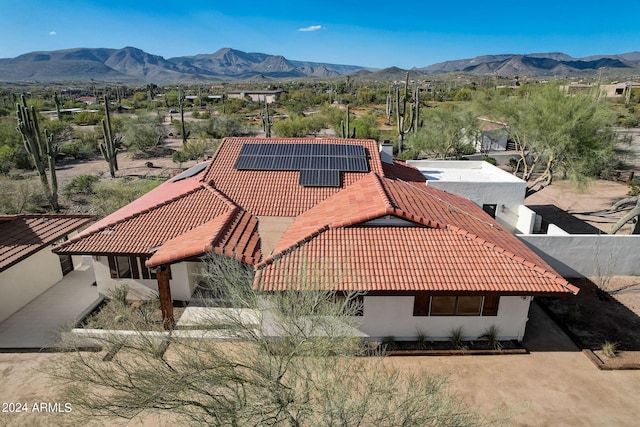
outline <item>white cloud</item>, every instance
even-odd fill
[[[52,31],[48,34],[51,36],[55,36],[58,34],[54,31]]]
[[[316,31],[322,29],[322,26],[320,25],[313,25],[308,27],[302,28],[301,28],[297,31],[304,32],[311,32]]]

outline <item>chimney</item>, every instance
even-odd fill
[[[383,141],[380,145],[380,156],[382,161],[389,164],[393,164],[393,146],[389,139]]]

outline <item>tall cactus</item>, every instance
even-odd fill
[[[53,136],[45,129],[44,141],[41,135],[37,118],[36,112],[34,107],[29,108],[26,102],[26,98],[22,95],[22,104],[17,104],[17,119],[18,125],[16,129],[21,134],[26,151],[30,154],[41,181],[44,194],[51,207],[55,212],[59,212],[58,195],[58,189],[55,165],[55,156],[59,151],[59,147],[53,145]],[[48,165],[49,173],[49,178],[47,175],[45,161]]]
[[[54,92],[54,96],[53,98],[56,108],[57,117],[58,121],[62,121],[61,108],[61,102],[57,92],[58,91]]]
[[[263,129],[265,133],[266,138],[270,138],[271,136],[271,127],[273,123],[272,119],[269,115],[268,104],[266,97],[265,98],[265,107],[264,111],[261,116],[263,127]]]
[[[183,145],[187,143],[188,136],[189,138],[190,131],[186,131],[184,116],[184,105],[185,99],[184,95],[181,90],[179,93],[178,99],[180,111],[181,121],[181,133]]]
[[[401,96],[401,90],[396,88],[396,122],[398,137],[398,153],[402,152],[404,143],[405,136],[415,128],[416,117],[419,112],[419,104],[415,98],[411,106],[407,106],[409,94],[409,73],[407,71],[404,89],[404,92]]]
[[[354,132],[351,132],[350,125],[350,111],[349,106],[347,103],[346,110],[346,122],[345,120],[341,120],[341,137],[344,138],[349,138],[354,139],[356,136],[356,129],[354,126],[353,131]]]
[[[118,150],[116,146],[119,140],[119,139],[113,137],[109,110],[108,99],[107,95],[104,95],[105,113],[105,118],[101,121],[104,137],[103,141],[99,145],[100,152],[109,165],[111,178],[115,178],[115,173],[118,169],[117,156]]]
[[[393,98],[391,92],[391,87],[390,85],[389,90],[386,99],[385,113],[387,118],[386,125],[390,125],[391,119],[391,117],[394,111],[393,102]]]

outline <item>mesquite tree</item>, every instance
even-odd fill
[[[35,166],[40,179],[45,197],[53,210],[59,212],[58,195],[58,189],[55,165],[55,156],[59,151],[59,147],[53,144],[53,135],[49,134],[46,128],[43,137],[40,131],[36,112],[34,107],[29,108],[26,102],[26,98],[22,95],[22,104],[17,104],[17,130],[21,134],[25,148],[31,157]],[[49,178],[47,175],[47,166],[49,170]]]

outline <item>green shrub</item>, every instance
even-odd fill
[[[485,340],[496,350],[502,349],[502,346],[498,340],[499,329],[495,325],[491,325],[488,329],[485,330],[483,334],[479,336],[479,339]]]
[[[102,119],[102,115],[94,112],[83,111],[77,113],[73,116],[73,120],[74,124],[81,126],[95,125],[99,123]]]
[[[91,197],[91,203],[99,217],[103,217],[113,212],[140,197],[160,184],[160,181],[155,180],[124,177],[116,180],[96,184],[94,188],[94,193]]]
[[[0,148],[0,174],[7,174],[10,170],[14,163],[14,159],[15,151],[11,146],[7,145],[2,145]]]
[[[483,157],[483,160],[495,166],[497,165],[497,160],[495,158],[487,156]]]
[[[602,350],[605,356],[609,358],[613,358],[617,357],[618,353],[617,354],[618,348],[618,343],[614,342],[606,341],[602,344]]]
[[[464,344],[463,338],[464,336],[463,329],[461,326],[450,331],[449,340],[449,342],[457,349],[464,350],[467,348]]]
[[[78,175],[72,178],[72,179],[64,188],[63,194],[68,198],[73,196],[79,194],[89,195],[94,193],[94,188],[95,184],[99,181],[100,177],[95,175],[88,175],[84,174],[82,175]]]
[[[171,157],[173,162],[177,164],[178,164],[180,168],[182,164],[183,163],[189,160],[189,159],[186,153],[182,150],[178,150],[178,151],[173,152]]]

